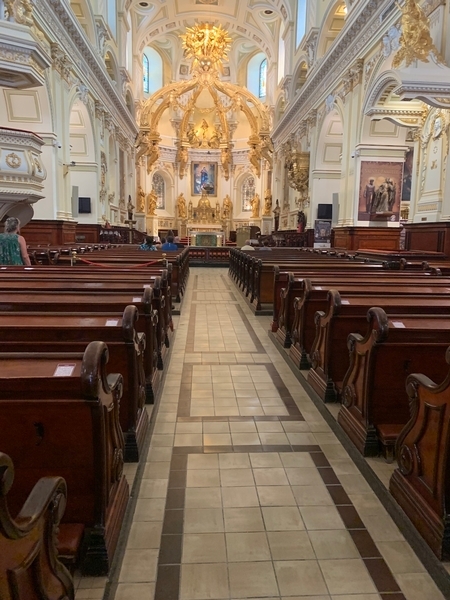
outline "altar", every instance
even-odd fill
[[[188,236],[190,241],[189,242],[191,246],[197,246],[212,247],[223,246],[225,239],[225,235],[224,231],[211,229],[208,227],[206,231],[202,228],[202,230],[190,230]]]

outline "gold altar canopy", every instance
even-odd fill
[[[238,114],[243,113],[250,126],[249,145],[249,161],[256,166],[259,177],[261,158],[265,158],[271,166],[273,149],[269,134],[269,113],[267,107],[246,89],[220,79],[223,61],[226,57],[232,40],[224,29],[205,23],[187,29],[185,34],[181,36],[186,55],[193,60],[191,69],[192,80],[174,82],[164,87],[147,100],[142,110],[140,121],[140,133],[137,143],[137,158],[147,155],[147,171],[150,172],[159,156],[159,145],[161,138],[159,131],[159,125],[164,112],[169,111],[169,119],[176,129],[177,164],[179,177],[182,179],[186,173],[189,149],[220,150],[220,157],[224,178],[228,181],[232,159],[232,137]]]

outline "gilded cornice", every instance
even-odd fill
[[[133,143],[138,130],[134,119],[129,112],[124,100],[119,94],[120,87],[120,80],[117,88],[108,75],[101,56],[88,40],[85,33],[69,8],[59,0],[35,0],[33,15],[41,30],[45,32],[49,39],[54,39],[67,56],[70,56],[72,63],[71,69],[83,83],[87,85],[92,95],[98,99],[117,121],[124,135]]]
[[[353,20],[346,27],[342,35],[338,36],[331,50],[323,60],[316,62],[305,83],[293,102],[287,106],[285,113],[281,121],[274,130],[272,136],[276,147],[287,141],[291,132],[296,130],[300,123],[311,109],[318,106],[324,99],[329,90],[335,88],[345,73],[354,62],[361,57],[365,49],[369,44],[378,43],[380,34],[391,22],[398,14],[396,10],[393,15],[386,16],[385,23],[380,25],[381,16],[393,5],[391,0],[370,0],[359,8],[359,14],[355,15],[357,8],[352,11]]]

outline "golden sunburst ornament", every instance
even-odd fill
[[[203,71],[208,71],[213,67],[221,69],[223,61],[228,59],[227,53],[230,49],[232,40],[227,31],[220,26],[216,26],[206,23],[202,23],[186,29],[186,34],[180,36],[188,58],[193,58],[193,68],[198,66]]]

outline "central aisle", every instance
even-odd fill
[[[188,287],[176,328],[171,357],[145,468],[142,476],[134,516],[117,586],[113,585],[109,597],[118,600],[206,600],[253,598],[297,598],[310,600],[439,600],[443,597],[268,336],[269,318],[253,316],[225,269],[191,269]]]

